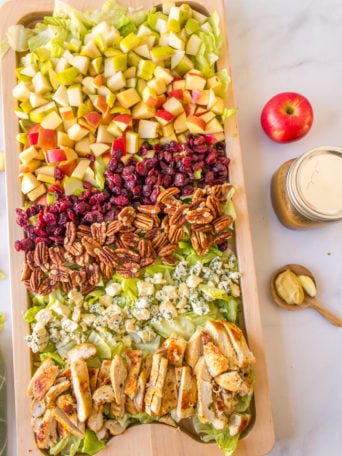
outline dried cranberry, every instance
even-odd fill
[[[55,167],[54,172],[54,176],[56,179],[61,181],[64,177],[65,175],[64,171],[60,168],[59,167]]]

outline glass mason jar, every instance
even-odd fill
[[[278,218],[283,225],[292,229],[304,229],[323,225],[328,222],[334,222],[342,219],[342,147],[323,146],[310,150],[299,157],[286,162],[274,173],[271,183],[271,199],[274,210]]]

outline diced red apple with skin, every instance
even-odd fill
[[[40,125],[39,124],[35,124],[31,126],[28,131],[27,134],[28,141],[30,145],[37,145],[38,141]]]
[[[175,120],[173,125],[176,133],[177,134],[185,132],[187,129],[186,120],[186,116],[185,112],[182,112]]]
[[[166,125],[168,124],[174,119],[175,115],[168,111],[164,109],[159,109],[155,114],[155,118],[158,120],[161,125]]]
[[[206,125],[205,121],[199,117],[192,115],[186,117],[186,125],[191,134],[197,134],[204,133]]]
[[[219,97],[217,97],[217,99],[216,103],[212,106],[212,110],[215,114],[220,115],[224,112],[225,106],[225,104],[223,98]]]
[[[91,151],[94,155],[96,157],[103,155],[106,151],[108,151],[110,146],[108,144],[100,143],[92,143],[94,144],[90,144],[90,149]]]
[[[196,111],[197,107],[192,103],[190,103],[186,105],[185,108],[186,115],[194,115]]]
[[[70,106],[63,106],[59,108],[59,112],[61,117],[63,121],[67,121],[75,119],[74,113],[72,107]]]
[[[38,205],[45,206],[47,205],[47,197],[46,193],[42,195],[38,198],[37,203]]]
[[[87,113],[83,116],[86,121],[91,127],[96,128],[97,128],[100,123],[102,119],[102,115],[95,111],[93,111],[88,113]]]
[[[171,113],[175,116],[177,116],[181,114],[184,110],[183,104],[176,98],[172,97],[171,97],[167,99],[163,105],[163,108],[167,111]]]
[[[125,145],[125,150],[127,154],[134,154],[138,152],[139,148],[139,136],[142,137],[137,133],[132,131],[128,131],[126,132]],[[144,120],[140,122],[150,122]]]
[[[200,90],[195,89],[191,91],[191,99],[193,104],[197,104],[198,100],[200,99],[202,95],[202,91]]]
[[[47,163],[58,163],[62,161],[66,161],[67,159],[67,157],[64,150],[63,149],[59,149],[55,148],[57,149],[49,149],[45,152],[46,160]]]
[[[57,146],[57,134],[56,130],[53,130],[40,128],[39,131],[38,142],[38,146],[46,150],[51,149],[55,149]]]
[[[62,162],[58,164],[58,168],[62,170],[65,175],[70,176],[74,170],[77,164],[76,160],[67,160],[69,161]]]
[[[198,115],[207,123],[208,123],[216,117],[215,115],[216,114],[211,111],[205,111],[204,113],[200,114],[197,113],[197,111],[196,111],[196,115]]]
[[[158,97],[155,89],[151,87],[147,86],[142,90],[142,99],[144,103],[145,103],[152,108],[156,106],[158,102]]]
[[[163,93],[167,92],[167,85],[164,79],[160,79],[154,78],[147,82],[147,87],[149,87],[155,90],[155,93],[158,95],[165,94]]]
[[[183,90],[183,92],[186,88],[186,83],[184,78],[177,78],[179,79],[174,79],[172,85],[172,90]]]
[[[215,133],[205,134],[206,140],[208,144],[214,144],[218,142],[223,141],[225,140],[225,136],[224,132],[218,132],[220,133]]]
[[[113,122],[119,127],[122,132],[124,132],[126,129],[132,125],[132,115],[128,114],[118,114],[113,118]]]
[[[113,142],[112,141],[111,151],[119,150],[123,152],[122,153],[124,156],[126,153],[126,146],[127,140],[126,142],[126,137],[122,136],[121,137],[115,138]],[[127,133],[129,133],[128,131]]]
[[[165,94],[162,94],[157,96],[157,100],[156,109],[161,108],[165,102],[166,101],[166,97]]]
[[[97,95],[92,99],[93,105],[94,107],[102,113],[106,113],[109,108],[109,107],[106,100],[106,96],[102,95]]]
[[[184,90],[182,89],[174,89],[169,91],[168,92],[168,96],[173,97],[179,100],[183,100],[184,96]]]

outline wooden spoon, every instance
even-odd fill
[[[272,276],[270,285],[272,297],[276,304],[285,309],[291,311],[295,311],[310,307],[314,308],[316,310],[325,318],[331,323],[336,326],[342,327],[342,319],[337,316],[330,311],[326,308],[322,306],[317,302],[316,297],[312,297],[305,293],[304,296],[304,301],[300,304],[288,304],[278,295],[275,284],[276,279],[279,274],[289,269],[290,270],[297,275],[305,275],[311,277],[315,284],[316,285],[315,279],[310,270],[301,265],[297,264],[288,264],[278,269]]]

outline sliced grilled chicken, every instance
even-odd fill
[[[98,439],[99,440],[104,440],[108,438],[109,434],[108,430],[104,425],[97,433],[96,431],[96,435]]]
[[[52,408],[53,416],[55,419],[62,427],[68,434],[74,435],[79,438],[83,438],[84,437],[84,433],[80,428],[76,426],[63,410],[58,407],[54,407]]]
[[[123,426],[118,423],[117,421],[113,420],[107,420],[105,423],[105,427],[109,430],[110,434],[116,436],[114,435],[119,435],[123,433],[125,431],[126,427]]]
[[[175,374],[177,385],[177,390],[179,389],[181,380],[182,372],[182,367],[175,367]]]
[[[145,411],[150,415],[158,415],[161,406],[163,390],[167,371],[167,367],[168,363],[167,359],[156,353],[152,358],[152,364],[150,380],[145,396]]]
[[[189,366],[182,366],[180,385],[178,394],[177,409],[177,415],[179,419],[183,419],[192,416],[195,412],[195,407],[197,399],[197,394],[196,379],[191,370]]]
[[[216,385],[212,383],[213,393],[213,410],[215,414],[215,418],[212,424],[215,428],[216,429],[222,429],[227,426],[228,422],[228,418],[225,414],[225,406],[224,402]]]
[[[33,418],[37,418],[42,416],[45,412],[46,408],[46,405],[44,400],[40,401],[38,401],[35,399],[33,399],[31,403],[31,414]]]
[[[38,425],[36,429],[36,440],[38,448],[43,449],[48,449],[53,442],[51,437],[55,432],[56,426],[56,422],[54,418],[52,409],[47,409],[43,416],[40,420]]]
[[[142,363],[141,371],[138,378],[137,385],[136,394],[134,400],[135,405],[137,409],[140,413],[143,413],[145,409],[144,404],[146,385],[150,377],[151,370],[152,364],[152,355],[148,353]]]
[[[175,368],[172,366],[168,366],[165,381],[162,402],[160,410],[160,416],[166,415],[168,413],[172,410],[176,408],[177,404],[177,395],[178,397],[177,390],[178,390],[177,386],[177,382],[175,372]]]
[[[77,414],[79,421],[84,422],[86,421],[90,414],[92,409],[92,400],[90,388],[89,377],[88,370],[86,362],[83,358],[79,358],[72,361],[70,366],[71,372],[73,391],[76,399],[77,407]]]
[[[127,369],[124,361],[121,356],[115,355],[111,363],[110,370],[110,374],[111,382],[114,393],[115,401],[118,406],[125,404],[125,397],[124,393],[125,385],[127,377]]]
[[[103,385],[98,388],[97,388],[93,394],[93,401],[96,409],[97,409],[101,406],[107,403],[111,403],[115,400],[115,396],[114,391],[111,385]]]
[[[204,330],[212,339],[224,356],[228,359],[229,363],[229,368],[232,369],[237,368],[237,357],[225,327],[222,321],[208,321],[205,326]]]
[[[43,362],[34,374],[28,386],[27,391],[27,395],[32,396],[35,400],[41,401],[45,396],[48,391],[54,383],[59,373],[59,369],[55,364],[52,359],[48,358]]]
[[[255,363],[255,358],[253,354],[250,350],[248,346],[245,338],[241,329],[234,324],[226,321],[225,320],[224,325],[228,334],[233,347],[236,353],[238,364],[239,367],[244,368],[249,366]]]
[[[139,412],[138,411],[135,404],[134,400],[127,396],[126,395],[125,407],[127,412],[133,415],[135,415]]]
[[[79,428],[81,432],[84,432],[84,424],[79,423],[77,416],[77,406],[75,398],[70,394],[65,394],[60,396],[59,396],[56,402],[57,407],[62,410],[75,427]],[[58,423],[58,432],[61,438],[65,438],[70,436],[70,432],[60,423]]]
[[[127,378],[124,392],[129,398],[133,400],[136,394],[137,385],[138,383],[138,379],[142,363],[142,350],[125,350],[125,354],[128,360],[128,364],[129,366]]]
[[[180,367],[182,365],[184,356],[187,344],[186,340],[182,338],[176,334],[171,334],[169,338],[167,338],[159,348],[158,353],[162,353],[167,359],[169,364]]]
[[[104,425],[104,419],[102,410],[101,408],[98,410],[93,410],[88,419],[87,420],[87,425],[91,430],[95,432],[99,432],[102,428]]]
[[[112,362],[111,360],[103,360],[101,364],[97,379],[97,387],[108,384],[112,384],[111,383],[110,371]]]
[[[69,389],[71,384],[69,380],[64,380],[52,386],[48,391],[45,396],[45,399],[47,407],[54,405],[58,397],[63,393]]]
[[[71,364],[73,360],[74,361],[80,358],[86,360],[96,355],[96,347],[93,345],[89,343],[82,343],[77,345],[73,348],[67,352],[65,358],[68,364]]]
[[[89,380],[91,392],[93,393],[95,390],[97,386],[97,382],[99,373],[99,368],[89,367],[88,368]]]
[[[233,412],[235,408],[237,403],[237,399],[235,394],[229,391],[225,390],[221,390],[220,393],[221,396],[223,401],[225,414],[230,416]]]
[[[248,425],[250,421],[251,415],[249,414],[239,414],[235,413],[230,416],[229,425],[229,431],[231,436],[237,435],[238,434],[242,432]]]
[[[203,352],[205,361],[211,376],[214,377],[228,370],[229,366],[229,362],[227,358],[223,355],[219,348],[214,344],[212,339],[204,330],[202,333]]]
[[[203,347],[202,343],[201,330],[197,330],[191,337],[187,343],[186,349],[185,352],[185,359],[187,363],[190,367],[194,368],[199,358],[202,356],[203,352]]]
[[[242,395],[250,394],[251,390],[251,385],[249,386],[243,379],[238,371],[230,371],[221,374],[215,377],[215,380],[218,385],[227,390],[238,393]]]
[[[125,413],[125,402],[119,405],[115,402],[115,401],[111,403],[110,406],[111,413],[115,416],[119,417],[123,417]]]
[[[199,418],[202,422],[207,422],[212,423],[216,419],[215,414],[212,409],[213,400],[212,391],[212,387],[210,381],[211,379],[204,357],[200,357],[195,367],[196,382],[197,388],[197,403],[196,408],[197,414]]]

